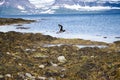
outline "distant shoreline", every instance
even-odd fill
[[[35,22],[35,20],[27,20],[20,18],[0,18],[0,26],[3,25],[7,25],[16,24],[23,23],[21,24],[28,23]]]

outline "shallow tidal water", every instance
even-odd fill
[[[79,38],[87,40],[99,41],[106,42],[113,42],[119,40],[120,40],[120,14],[106,14],[103,12],[104,13],[96,14],[98,13],[94,14],[58,14],[54,15],[56,14],[36,15],[25,15],[19,16],[21,15],[7,16],[2,16],[4,17],[21,18],[27,19],[31,19],[36,20],[36,22],[28,24],[26,24],[20,25],[23,27],[30,28],[28,29],[17,29],[18,25],[17,27],[16,24],[12,25],[8,25],[2,26],[0,27],[0,31],[5,32],[9,31],[26,32],[38,33],[42,33],[46,35],[50,35],[54,37],[67,38]],[[62,24],[66,32],[57,34],[57,33],[59,30],[58,24]]]

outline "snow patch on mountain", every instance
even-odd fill
[[[19,5],[16,7],[21,10],[25,10],[25,8],[23,6]]]
[[[49,9],[45,11],[40,12],[43,14],[54,14],[56,12],[54,10],[50,9]]]
[[[37,9],[38,8],[39,8],[47,6],[51,6],[55,1],[56,0],[29,0],[30,2],[31,3],[35,5]]]
[[[64,8],[65,8],[73,10],[84,11],[96,11],[105,10],[116,9],[120,9],[120,8],[116,7],[112,7],[108,6],[104,7],[106,6],[81,6],[77,4],[78,5],[68,5],[64,4]]]
[[[0,5],[3,5],[5,2],[5,0],[0,0]]]

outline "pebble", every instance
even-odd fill
[[[91,58],[94,58],[96,56],[91,56]]]
[[[35,80],[35,76],[33,76],[29,73],[25,73],[25,76],[29,78],[31,80]],[[27,78],[27,80],[28,80],[28,79]]]
[[[32,52],[33,50],[33,52],[37,50],[35,49],[31,49]]]
[[[120,38],[120,37],[114,37],[116,38]]]
[[[31,49],[25,49],[25,51],[31,51]]]
[[[67,61],[65,57],[64,56],[60,56],[57,58],[59,62],[64,63]]]
[[[104,37],[102,38],[106,38],[108,37]]]
[[[45,65],[41,64],[40,66],[39,64],[39,68],[43,69],[44,67],[45,69]]]
[[[46,77],[39,77],[41,76],[37,77],[41,80],[46,80]]]
[[[2,75],[0,75],[0,79],[3,78],[5,77]]]
[[[40,53],[37,53],[33,55],[33,57],[38,58],[45,58],[49,57],[45,55]]]
[[[25,49],[25,51],[29,51],[33,52],[37,50],[35,49]]]
[[[7,52],[5,53],[9,55],[10,53],[11,52]]]
[[[4,76],[8,77],[12,77],[12,75],[11,74],[7,74]]]
[[[47,80],[57,80],[55,78],[51,77]]]
[[[17,65],[22,66],[22,64],[20,63]]]
[[[59,76],[62,78],[64,78],[66,76],[63,74]]]
[[[20,77],[25,78],[25,75],[22,73],[18,73],[18,74]]]
[[[25,74],[27,77],[32,78],[32,75],[29,73],[25,73]]]
[[[62,72],[66,71],[67,70],[63,68],[61,71]]]
[[[57,67],[58,65],[52,62],[50,62],[52,66]]]

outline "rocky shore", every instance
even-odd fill
[[[89,41],[91,40],[73,39],[61,39],[49,36],[50,35],[43,35],[39,33],[21,33],[12,31],[10,32],[5,32],[7,33],[0,32],[0,80],[120,80],[120,41],[117,41],[113,43],[108,44],[108,43]],[[75,45],[86,45],[86,47],[81,48]],[[106,47],[101,47],[103,48],[96,47],[101,45],[108,46]],[[87,47],[87,45],[97,45],[93,47]],[[53,46],[48,46],[50,45],[55,45]]]
[[[35,20],[27,20],[20,18],[0,18],[0,25],[7,25],[14,24],[23,23],[21,24],[25,23],[28,23],[35,22]]]
[[[120,80],[120,41],[116,41],[113,43],[108,43],[92,41],[88,40],[76,39],[65,39],[52,37],[48,35],[43,35],[40,33],[23,33],[11,31],[10,32],[3,33],[5,32],[0,32],[0,80]],[[21,26],[21,24],[34,22],[34,20],[26,20],[19,18],[16,19],[12,18],[0,18],[0,25],[3,25],[18,24],[18,26]],[[23,27],[22,27],[18,27],[18,29],[27,29]]]

